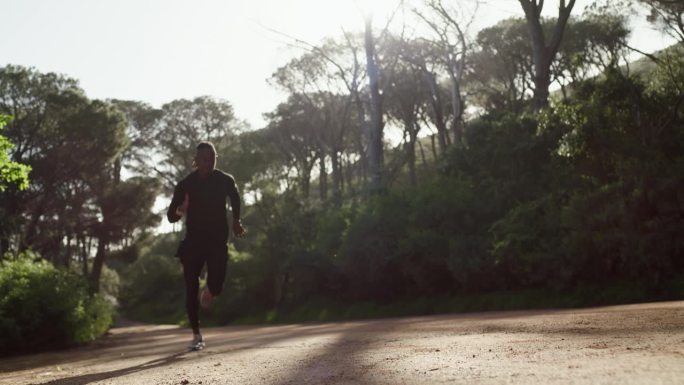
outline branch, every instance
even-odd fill
[[[555,54],[559,47],[569,18],[573,8],[575,4],[575,0],[570,0],[566,7],[565,0],[561,0],[559,7],[558,14],[558,18],[550,41],[546,49]]]
[[[340,72],[342,80],[347,88],[351,88],[347,80],[343,75],[345,72],[344,68],[334,60],[327,55],[321,48],[314,45],[305,41],[292,36],[280,31],[262,25],[262,28],[274,33],[292,40],[299,45],[292,45],[294,47],[306,50],[306,51],[319,54],[323,58],[337,68]]]
[[[400,8],[402,8],[404,4],[404,0],[400,0],[396,7],[392,13],[381,33],[376,41],[380,43],[387,33],[390,25]]]
[[[626,43],[621,43],[621,45],[630,50],[638,53],[641,54],[650,59],[657,64],[660,63],[660,59],[658,59],[655,55],[644,52],[634,47],[633,47]]]

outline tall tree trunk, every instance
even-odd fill
[[[551,66],[562,40],[563,34],[572,10],[575,4],[575,0],[560,0],[558,12],[558,17],[550,39],[547,43],[542,26],[542,19],[541,14],[545,0],[519,0],[525,14],[526,22],[532,43],[534,68],[535,72],[534,80],[535,84],[535,88],[533,98],[533,103],[535,110],[540,110],[548,107],[549,88],[551,80],[550,70]]]
[[[289,280],[289,274],[286,270],[282,275],[278,275],[276,278],[276,291],[275,295],[276,301],[275,307],[278,309],[282,309],[286,305],[287,297],[287,291]]]
[[[301,186],[303,197],[304,199],[308,199],[310,195],[310,183],[309,176],[307,175],[302,177],[301,178]]]
[[[430,136],[431,142],[431,146],[433,155],[433,159],[436,160],[438,156],[435,143],[435,134],[433,134]]]
[[[332,196],[333,200],[336,205],[340,203],[342,183],[342,177],[341,166],[339,158],[339,152],[336,148],[331,151],[332,182]]]
[[[354,185],[354,176],[356,167],[353,161],[351,161],[348,154],[344,159],[344,178],[347,182],[344,182],[346,191],[354,191],[355,186]],[[361,179],[357,176],[357,182]]]
[[[421,141],[418,141],[418,144],[421,156],[422,162],[422,163],[424,166],[427,162],[424,149]]]
[[[365,25],[365,46],[367,62],[367,72],[369,81],[371,116],[369,131],[368,156],[369,172],[371,180],[370,191],[377,192],[382,190],[384,181],[383,178],[384,169],[383,150],[383,117],[382,104],[379,89],[379,72],[376,61],[375,52],[375,43],[372,32],[372,28],[371,17],[367,17]]]
[[[90,286],[91,292],[95,293],[99,292],[99,286],[102,269],[103,268],[106,256],[106,247],[108,244],[107,236],[101,234],[98,238],[98,245],[92,268],[90,275]]]
[[[360,135],[355,135],[354,140],[359,152],[360,160],[358,177],[364,184],[367,179],[367,171],[368,163],[366,151],[363,141],[366,135],[367,124],[366,123],[365,109],[362,101],[359,92],[355,90],[354,101],[357,110],[358,120],[358,128],[360,131]],[[351,179],[349,179],[350,183]]]
[[[302,163],[302,167],[300,171],[300,186],[302,194],[304,199],[308,199],[310,195],[310,186],[311,170],[314,162],[305,161],[300,163]]]
[[[324,150],[320,150],[318,155],[319,161],[319,186],[320,198],[323,203],[327,200],[328,190],[328,174],[326,162],[326,155]]]
[[[47,205],[47,198],[43,196],[31,216],[31,220],[25,232],[20,250],[25,250],[33,246],[36,240],[40,218],[43,214]]]
[[[84,278],[89,276],[88,261],[88,254],[86,238],[85,236],[81,239],[82,253],[81,251],[82,274]]]
[[[432,108],[434,116],[434,121],[438,134],[438,139],[441,153],[445,152],[447,145],[447,128],[445,123],[444,114],[442,106],[442,102],[435,74],[431,73],[425,69],[424,70],[425,77],[430,90],[430,104]]]
[[[461,49],[459,61],[452,57],[451,62],[451,69],[450,73],[452,84],[452,107],[453,117],[452,128],[454,135],[454,143],[460,144],[462,140],[463,130],[463,98],[461,97],[460,88],[463,77],[467,54],[467,43],[465,35],[458,23],[453,23],[458,33]]]
[[[460,93],[460,80],[456,77],[452,71],[450,75],[452,83],[451,91],[453,120],[452,121],[452,128],[454,139],[454,143],[459,144],[462,140],[462,115],[463,117],[462,101]]]
[[[115,160],[113,166],[113,174],[114,184],[118,184],[121,180],[122,163],[122,159],[120,154]]]
[[[341,151],[338,155],[339,168],[340,196],[341,196],[348,187],[349,181],[346,174],[347,170],[347,166],[345,164],[345,160],[344,155]]]
[[[0,262],[2,261],[5,254],[9,249],[9,241],[8,237],[3,235],[0,239]]]
[[[416,169],[416,165],[415,146],[417,139],[417,131],[413,122],[406,122],[405,124],[407,125],[406,130],[408,130],[409,136],[408,149],[407,147],[408,155],[408,161],[410,181],[411,186],[417,186]]]
[[[460,22],[445,8],[443,0],[432,0],[426,2],[426,5],[438,14],[441,20],[437,22],[431,20],[419,13],[419,15],[440,37],[442,48],[445,54],[445,61],[447,64],[447,71],[450,77],[451,85],[451,106],[453,117],[451,128],[453,135],[453,143],[461,143],[462,131],[463,99],[460,93],[460,88],[466,61],[468,43]],[[447,31],[448,24],[455,29],[457,41],[453,43],[449,36],[452,34]],[[446,135],[446,142],[450,144],[451,136]],[[460,47],[460,52],[453,52],[458,44]],[[476,8],[480,5],[476,0]],[[475,16],[473,12],[471,22]]]
[[[69,268],[71,264],[72,252],[72,235],[70,232],[66,237],[66,251],[63,262],[66,268]]]
[[[2,228],[0,231],[0,260],[2,260],[5,253],[10,252],[13,244],[12,240],[12,236],[14,236],[14,252],[16,253],[21,245],[17,243],[17,237],[19,237],[21,233],[21,228],[18,224],[17,218],[20,218],[23,211],[22,203],[19,198],[18,191],[14,189],[6,189],[2,195],[2,204],[0,209],[4,214],[4,218],[2,218]]]

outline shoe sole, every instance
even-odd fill
[[[199,345],[189,347],[189,350],[192,351],[198,351],[202,350],[205,346],[205,344],[203,343],[201,344],[197,344]]]

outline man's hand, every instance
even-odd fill
[[[189,205],[189,196],[187,192],[185,195],[185,198],[183,204],[179,206],[176,210],[176,214],[182,217],[186,215]]]
[[[233,222],[233,231],[236,237],[239,238],[243,238],[247,233],[247,231],[243,228],[239,219],[234,219]]]

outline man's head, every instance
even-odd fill
[[[210,174],[214,169],[216,164],[216,151],[214,146],[211,142],[207,141],[202,141],[196,148],[197,151],[194,160],[194,164],[198,172],[202,176],[206,176]]]

